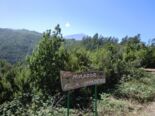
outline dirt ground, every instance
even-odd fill
[[[155,116],[155,102],[151,102],[153,103],[149,104],[142,109],[139,113],[139,114],[136,115],[139,116]]]

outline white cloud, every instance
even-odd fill
[[[68,28],[72,25],[68,22],[66,22],[65,25],[66,28]]]

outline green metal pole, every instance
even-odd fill
[[[68,90],[67,95],[67,116],[69,116],[69,112],[70,100],[70,92]]]
[[[95,88],[94,93],[94,116],[98,116],[97,109],[97,85],[95,85],[95,86],[94,90]]]

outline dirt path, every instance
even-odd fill
[[[137,110],[133,111],[135,112],[130,112],[132,113],[126,116],[155,116],[155,101],[146,105],[145,103],[145,106],[141,104],[142,105],[138,105],[138,108],[136,105],[135,107],[137,107]]]
[[[143,109],[143,111],[142,109],[138,115],[139,116],[155,116],[155,102],[150,103],[152,104],[148,104],[148,106],[145,106]]]

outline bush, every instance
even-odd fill
[[[40,91],[40,90],[45,94],[54,94],[61,91],[60,78],[60,70],[64,70],[65,69],[65,65],[67,58],[67,54],[64,49],[62,44],[63,40],[60,36],[59,38],[59,33],[57,32],[56,31],[53,35],[51,35],[51,31],[47,31],[47,33],[44,33],[42,40],[40,42],[38,47],[28,59],[28,63],[31,73],[31,78],[30,80],[34,91]],[[56,35],[55,34],[56,32]]]
[[[150,80],[147,78],[144,79],[148,81],[147,82],[143,82],[145,83],[138,81],[134,80],[126,82],[124,82],[119,85],[118,84],[118,88],[115,92],[115,95],[119,97],[120,97],[124,98],[123,97],[132,99],[133,100],[137,100],[139,102],[143,102],[141,103],[151,101],[154,99],[155,93],[155,86],[154,88],[155,81],[153,82],[149,82],[153,80]]]
[[[104,93],[105,94],[101,94],[101,100],[98,101],[98,112],[100,116],[101,114],[101,116],[106,114],[107,115],[111,115],[109,116],[113,115],[118,116],[123,115],[127,115],[128,113],[133,111],[136,110],[136,107],[132,105],[129,101],[126,101],[122,99],[117,99],[112,96],[112,95]]]
[[[14,81],[13,82],[15,74],[13,70],[13,66],[7,62],[5,61],[0,61],[0,104],[8,100],[12,99],[14,90],[15,90]]]

